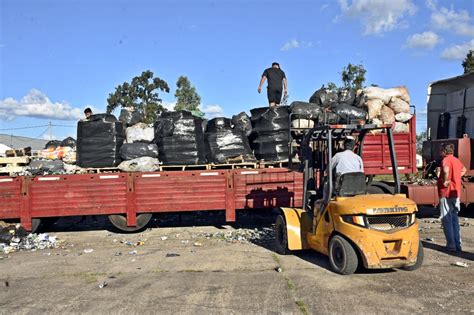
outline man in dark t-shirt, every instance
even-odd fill
[[[263,83],[268,79],[267,91],[267,95],[270,107],[275,106],[280,104],[282,96],[282,89],[284,95],[287,96],[287,81],[285,73],[281,70],[279,65],[277,62],[273,62],[272,67],[265,70],[262,75],[258,89],[258,93],[260,94]]]

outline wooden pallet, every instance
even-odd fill
[[[22,172],[25,171],[26,166],[9,166],[5,167],[0,167],[0,176],[4,175],[8,176],[12,176],[14,175]]]
[[[175,171],[194,170],[209,170],[210,168],[210,164],[202,164],[200,165],[164,165],[160,166],[160,171]]]
[[[96,174],[103,173],[110,173],[121,172],[120,169],[119,169],[115,167],[108,167],[106,168],[88,168],[80,169],[79,172],[90,173],[98,173]]]
[[[288,160],[284,160],[286,161],[281,161],[263,162],[259,162],[258,165],[259,168],[284,168],[288,167]]]
[[[232,169],[251,168],[255,168],[257,167],[257,163],[248,162],[248,163],[242,162],[244,163],[221,164],[210,164],[211,169]]]
[[[31,156],[32,152],[31,151],[31,147],[25,147],[27,148],[15,149],[7,150],[5,151],[5,155],[8,157],[16,157]]]
[[[0,167],[5,168],[5,167],[9,167],[26,166],[30,161],[30,157],[28,156],[19,156],[17,157],[1,157],[0,160]]]

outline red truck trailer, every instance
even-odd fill
[[[155,212],[177,212],[207,210],[225,210],[227,222],[234,222],[236,217],[236,209],[256,209],[280,207],[301,207],[302,199],[302,174],[283,168],[246,169],[237,169],[190,171],[173,171],[142,173],[109,173],[41,176],[35,177],[0,177],[0,219],[18,219],[27,230],[36,230],[42,219],[67,216],[96,215],[108,215],[112,224],[123,231],[136,231],[146,226]]]
[[[282,207],[302,207],[303,175],[297,170],[282,167],[266,168],[256,167],[252,168],[200,170],[170,171],[141,173],[109,173],[41,176],[35,177],[0,177],[0,220],[5,219],[19,220],[27,230],[36,230],[42,220],[67,216],[98,215],[107,215],[114,226],[124,231],[136,231],[146,226],[154,213],[173,212],[225,210],[227,222],[235,222],[237,210]],[[386,134],[371,134],[366,136],[363,152],[363,157],[367,175],[392,174]],[[416,169],[415,146],[416,148],[415,117],[409,122],[410,132],[394,134],[394,138],[399,172],[403,174],[413,173]],[[374,182],[373,185],[379,185],[384,190],[383,184]]]

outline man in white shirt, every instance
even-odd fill
[[[332,159],[332,170],[335,169],[336,177],[347,173],[358,172],[364,172],[363,162],[360,156],[354,153],[353,150],[355,146],[355,141],[352,139],[346,139],[344,142],[344,151],[335,154]]]

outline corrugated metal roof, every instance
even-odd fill
[[[432,82],[429,86],[433,88],[434,87],[442,86],[445,87],[449,87],[453,89],[453,90],[470,88],[474,86],[474,72],[469,73],[465,74],[462,75],[436,81]]]
[[[30,138],[28,137],[10,135],[4,134],[0,134],[0,143],[10,147],[13,148],[20,148],[31,147],[32,150],[39,150],[44,149],[45,144],[49,141],[47,140]]]

